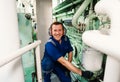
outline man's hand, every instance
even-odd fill
[[[89,79],[93,76],[93,72],[87,71],[82,71],[82,76],[85,78]]]

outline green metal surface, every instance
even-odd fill
[[[77,11],[80,6],[84,1],[84,0],[65,0],[65,1],[61,3],[53,9],[53,17],[58,21],[63,22],[64,25],[67,30],[67,34],[69,37],[71,42],[74,49],[73,54],[73,59],[72,63],[77,67],[81,69],[85,70],[83,66],[82,65],[82,60],[83,50],[87,47],[82,40],[82,34],[84,31],[91,30],[95,30],[99,29],[100,25],[101,27],[103,23],[102,21],[102,24],[98,17],[96,17],[94,10],[93,12],[94,7],[98,0],[93,0],[93,2],[91,2],[91,6],[89,5],[84,11],[78,19],[77,22],[78,20],[78,26],[79,24],[79,23],[85,25],[84,27],[79,27],[82,28],[83,29],[78,29],[72,25],[72,20],[74,15]],[[103,79],[103,77],[104,65],[103,68],[101,70],[97,71],[96,71],[94,76],[91,80],[91,81],[96,82],[100,82],[99,79]],[[89,82],[89,81],[82,77],[76,74],[71,72],[71,75],[73,82]],[[77,3],[75,4],[73,3],[77,2],[78,1],[78,5]],[[105,64],[105,63],[106,62],[102,63]],[[68,13],[69,12],[71,13]]]
[[[32,41],[33,43],[32,34],[32,21],[27,19],[26,18],[24,13],[18,13],[18,19],[19,31],[20,37],[21,47],[23,47],[31,43]],[[22,62],[24,74],[25,80],[25,82],[36,82],[32,80],[34,79],[32,74],[35,72],[35,68],[34,57],[34,52],[35,51],[31,50],[29,51],[22,56]]]
[[[78,5],[80,5],[82,1],[83,0],[65,0],[65,1],[61,3],[53,9],[53,14],[55,15],[56,14],[60,14],[61,13],[70,11]]]

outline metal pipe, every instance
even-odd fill
[[[66,5],[63,7],[56,10],[55,11],[55,12],[53,10],[53,13],[55,13],[63,10],[64,9],[65,9],[73,5],[74,4],[76,4],[80,2],[82,0],[78,0],[76,1],[75,1],[67,5]]]
[[[16,51],[20,46],[20,41],[19,37],[18,24],[17,14],[16,5],[16,0],[0,0],[0,27],[1,31],[0,29],[0,37],[3,37],[1,38],[0,39],[0,60],[2,60],[6,57],[9,57],[10,55],[9,53]],[[10,63],[6,66],[4,66],[0,68],[0,82],[24,82],[24,75],[23,71],[21,58],[19,58],[15,60]],[[0,63],[2,63],[1,61]],[[17,78],[16,76],[17,74]]]
[[[20,49],[19,49],[12,53],[7,56],[7,57],[0,60],[0,67],[1,67],[7,64],[12,61],[21,56],[26,52],[36,47],[37,46],[42,42],[40,41],[35,41],[35,42]]]
[[[40,52],[40,48],[39,44],[36,48],[36,62],[37,72],[37,76],[38,82],[42,82],[42,73],[41,70],[42,72],[41,65],[41,59]]]
[[[72,22],[73,26],[77,28],[80,28],[78,24],[78,20],[80,16],[90,3],[91,2],[93,1],[91,0],[85,0],[81,6],[79,8],[73,17]]]
[[[9,54],[9,56],[7,58],[0,60],[0,68],[9,63],[18,58],[28,51],[34,48],[36,48],[36,60],[37,72],[38,82],[42,82],[42,78],[41,65],[40,51],[40,45],[41,41],[39,40],[37,41],[35,41],[35,42],[20,49],[19,49],[13,53]]]

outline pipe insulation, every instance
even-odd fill
[[[8,53],[11,53],[17,50],[20,46],[19,34],[18,29],[17,15],[16,6],[16,0],[1,0],[0,3],[0,11],[1,9],[0,16],[0,29],[1,27],[0,34],[0,38],[1,36],[0,41],[0,60],[5,59],[3,58],[9,57],[7,56],[11,54]],[[0,68],[0,82],[24,82],[24,77],[21,61],[21,57],[18,58],[6,65]],[[7,55],[5,55],[6,53]]]
[[[102,52],[106,53],[106,54],[115,58],[119,60],[120,60],[120,46],[118,46],[120,43],[120,37],[119,39],[120,31],[119,33],[120,29],[120,25],[119,23],[120,19],[119,15],[120,13],[120,11],[117,10],[120,10],[120,1],[114,0],[104,0],[102,1],[101,1],[97,3],[95,8],[97,13],[106,14],[108,15],[111,21],[111,23],[109,34],[105,35],[106,34],[103,34],[98,30],[87,31],[83,33],[82,38],[84,42],[88,45],[94,47],[92,48],[96,48],[96,49],[101,51]],[[112,13],[119,13],[115,15],[115,14]],[[114,1],[114,6],[113,4]],[[118,7],[113,7],[116,6]],[[109,2],[109,6],[108,4]],[[116,21],[115,19],[116,17]]]
[[[89,47],[88,46],[82,54],[83,54],[82,64],[85,69],[88,70],[95,72],[101,70],[102,65],[103,55],[102,53],[92,48]]]
[[[118,0],[100,0],[95,6],[95,11],[97,14],[106,15],[110,18],[111,22],[111,25],[109,30],[109,34],[105,35],[107,34],[102,34],[99,30],[95,30],[87,31],[83,33],[82,38],[85,44],[89,45],[89,46],[98,50],[106,54],[107,54],[108,58],[107,56],[106,68],[105,69],[104,82],[120,82],[120,69],[119,71],[120,67],[120,63],[119,65],[120,57],[120,36],[119,38],[120,32],[120,22],[119,24],[120,20],[120,10],[119,12],[120,8],[120,1]]]

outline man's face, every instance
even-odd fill
[[[64,35],[64,31],[62,27],[62,25],[53,25],[51,29],[51,35],[58,41],[60,41],[62,36]]]

